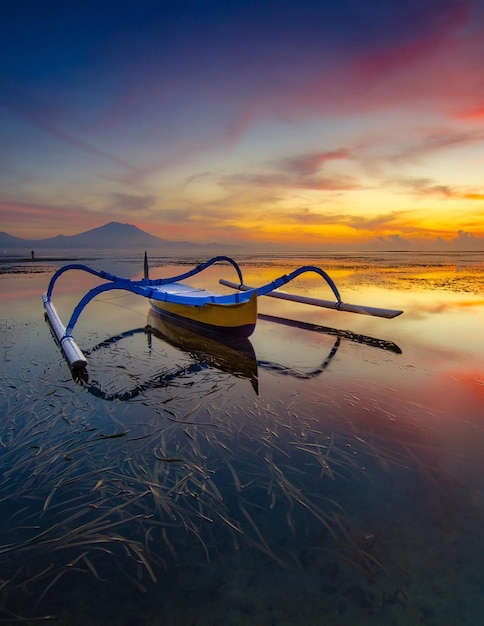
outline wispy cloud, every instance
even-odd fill
[[[393,37],[379,37],[367,45],[366,52],[351,55],[334,71],[319,72],[319,76],[314,75],[306,88],[298,92],[294,104],[301,108],[331,114],[367,113],[397,109],[403,110],[417,105],[420,110],[435,111],[452,119],[461,110],[473,110],[482,107],[484,92],[480,79],[484,49],[484,41],[482,37],[482,16],[479,12],[478,3],[471,1],[452,0],[445,3],[432,2],[415,4],[399,5],[400,21],[388,25]]]
[[[153,208],[156,204],[157,201],[156,196],[150,195],[148,196],[134,195],[123,193],[115,192],[111,194],[112,209],[119,212],[126,212],[130,213],[133,212],[137,213],[142,211],[146,211]]]
[[[290,175],[281,173],[276,173],[258,174],[255,173],[251,174],[237,174],[225,177],[221,182],[222,186],[230,187],[235,185],[259,187],[274,188],[285,188],[327,191],[343,191],[361,189],[362,187],[354,177],[342,175],[331,177],[311,177]]]
[[[431,128],[424,131],[421,137],[417,137],[410,141],[402,141],[399,146],[395,146],[391,152],[386,157],[387,160],[399,166],[404,163],[415,162],[423,157],[431,156],[448,150],[465,148],[471,146],[484,142],[484,131],[476,131],[475,129],[467,131],[455,130],[451,128]]]
[[[285,170],[291,175],[303,177],[314,176],[321,170],[324,165],[332,161],[343,160],[348,160],[352,158],[351,150],[345,148],[337,148],[339,149],[316,153],[311,153],[283,159],[275,165],[280,169]]]
[[[424,178],[396,175],[406,165],[429,164],[434,157],[457,150],[484,143],[484,132],[465,131],[448,128],[426,128],[410,133],[411,137],[395,134],[390,145],[386,136],[354,137],[354,145],[321,152],[314,152],[284,157],[274,162],[261,164],[258,172],[232,174],[224,177],[220,182],[223,187],[244,186],[267,188],[288,188],[326,191],[347,191],[383,187],[394,187],[400,191],[405,190],[414,195],[439,197],[443,199],[462,198],[479,200],[482,196],[481,188],[463,188],[449,182],[441,183]],[[341,166],[335,171],[334,165],[340,162]]]
[[[418,197],[434,197],[440,199],[448,199],[484,200],[484,192],[477,190],[472,190],[455,187],[448,185],[437,184],[433,181],[429,179],[402,179],[393,181],[395,185],[403,188]]]
[[[59,234],[75,234],[79,232],[81,223],[84,230],[101,225],[99,215],[91,212],[81,205],[73,205],[59,206],[43,203],[13,201],[0,199],[0,210],[2,217],[2,229],[12,235],[24,238],[38,238],[49,237]],[[59,226],[53,231],[52,226],[55,222]]]
[[[349,150],[345,148],[316,153],[312,152],[291,157],[285,157],[271,163],[260,165],[262,173],[240,173],[227,176],[219,182],[223,187],[242,186],[269,188],[286,188],[328,191],[341,191],[358,189],[363,186],[353,176],[344,174],[324,175],[324,167],[332,161],[348,160],[352,158]]]
[[[98,147],[91,142],[81,138],[72,130],[65,130],[58,120],[59,112],[43,104],[26,93],[11,85],[1,82],[2,94],[0,101],[0,105],[14,113],[32,126],[44,131],[54,137],[85,153],[115,165],[126,171],[135,171],[132,166],[124,160]]]
[[[388,230],[394,228],[401,228],[405,221],[406,212],[391,212],[371,217],[367,217],[351,214],[350,212],[340,213],[322,210],[318,211],[306,208],[289,212],[273,210],[270,211],[264,216],[274,222],[286,223],[286,225],[295,224],[301,224],[323,226],[338,225],[345,226],[356,231],[361,231],[374,232],[380,230]]]

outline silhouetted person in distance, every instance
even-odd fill
[[[34,260],[34,250],[31,250],[31,259]]]

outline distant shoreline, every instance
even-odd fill
[[[14,260],[7,265],[0,264],[0,276],[4,275],[21,274],[23,275],[28,274],[51,273],[55,266],[43,263],[43,259],[39,262],[29,260],[28,262],[21,262],[23,261],[20,259]]]
[[[0,263],[23,263],[36,264],[42,262],[54,262],[56,263],[60,261],[65,262],[76,262],[80,260],[80,256],[60,257],[54,257],[46,256],[48,257],[38,256],[33,259],[29,256],[21,257],[17,255],[11,257],[6,255],[4,256],[0,256]]]
[[[326,251],[321,253],[305,252],[280,254],[272,252],[259,253],[251,252],[244,254],[240,252],[234,259],[244,266],[274,265],[287,268],[304,263],[315,264],[331,271],[338,269],[379,272],[398,269],[404,267],[408,270],[424,272],[451,268],[456,273],[454,278],[463,278],[457,274],[467,268],[483,273],[484,269],[484,252],[477,251],[467,252],[440,252],[413,254],[406,252],[391,253],[387,252],[335,253]],[[63,265],[72,264],[82,264],[95,267],[123,276],[134,274],[138,275],[143,265],[143,254],[139,251],[121,251],[117,253],[98,250],[61,250],[58,255],[53,250],[35,251],[33,260],[29,251],[15,250],[10,254],[0,250],[0,275],[29,275],[54,272]],[[207,260],[207,255],[181,254],[165,254],[151,255],[149,259],[150,267],[159,267],[167,265],[194,265]]]
[[[79,262],[79,257],[52,257],[48,256],[44,257],[40,256],[33,259],[29,256],[22,257],[17,255],[13,256],[0,256],[0,275],[10,274],[29,274],[50,273],[61,264],[68,262]]]

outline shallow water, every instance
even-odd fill
[[[145,331],[149,307],[142,299],[113,292],[97,297],[84,311],[73,333],[89,359],[89,382],[75,383],[44,322],[41,297],[55,268],[65,262],[47,255],[31,263],[20,258],[2,259],[0,334],[2,357],[0,484],[1,619],[56,617],[60,624],[232,625],[353,624],[480,624],[484,608],[482,553],[484,418],[483,253],[418,256],[388,254],[287,256],[250,255],[240,258],[246,284],[259,285],[303,264],[321,265],[335,279],[344,301],[403,309],[406,313],[391,321],[267,299],[260,303],[260,320],[247,345],[228,348],[194,337],[169,336],[164,340]],[[63,321],[96,278],[78,273],[60,278],[53,298]],[[91,253],[95,267],[137,277],[142,270],[137,258],[122,259]],[[290,291],[330,299],[329,290],[316,275],[306,274],[293,283]],[[153,257],[152,277],[170,275],[200,259]],[[191,282],[215,288],[220,277],[234,280],[232,267],[219,264]]]

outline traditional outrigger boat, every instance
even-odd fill
[[[264,295],[326,308],[393,319],[404,311],[344,303],[334,282],[324,270],[315,266],[303,266],[260,287],[245,286],[239,265],[231,257],[217,256],[185,273],[168,278],[150,279],[147,256],[145,252],[144,279],[133,280],[95,269],[83,264],[68,264],[55,272],[43,297],[45,313],[55,338],[62,350],[72,370],[85,369],[87,360],[73,337],[73,329],[86,305],[99,294],[112,290],[120,290],[136,294],[148,299],[151,307],[158,315],[164,316],[171,321],[202,332],[247,337],[254,331],[257,319],[257,298]],[[72,270],[80,270],[96,276],[106,281],[87,292],[75,308],[67,325],[63,324],[52,301],[53,288],[58,278],[66,272]],[[229,262],[237,272],[239,283],[234,283],[221,279],[219,283],[239,290],[233,294],[222,294],[190,286],[181,282],[205,270],[216,262]],[[335,302],[274,291],[307,271],[316,273],[326,281],[335,296]]]

